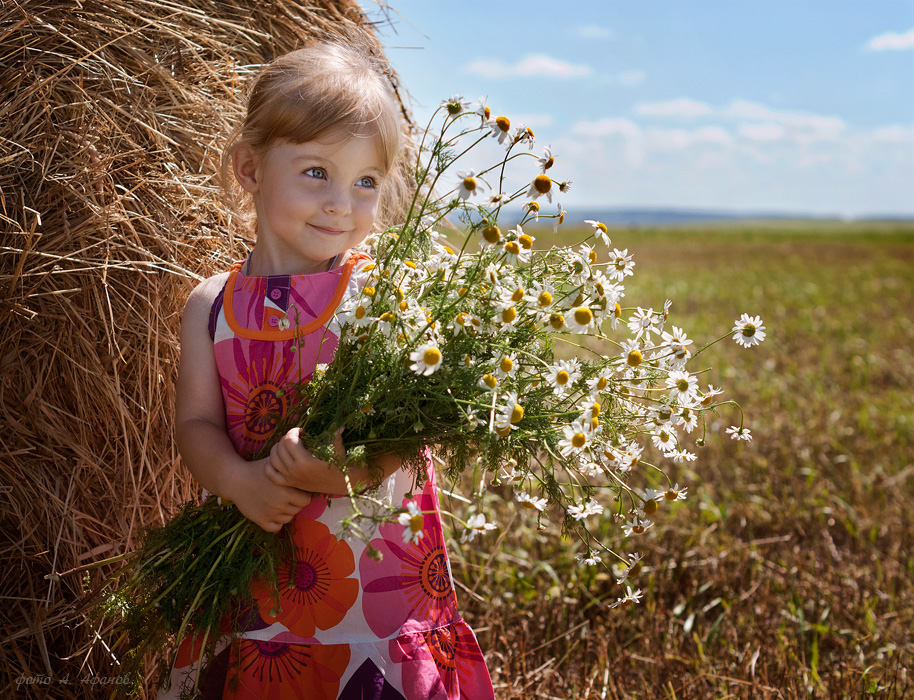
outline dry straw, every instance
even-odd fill
[[[0,481],[0,688],[18,688],[17,697],[99,697],[97,681],[117,675],[117,668],[100,643],[83,650],[95,637],[77,605],[84,582],[78,575],[50,581],[47,575],[132,549],[143,526],[162,524],[180,503],[196,495],[196,485],[181,465],[173,444],[171,426],[179,317],[184,299],[195,283],[244,253],[245,236],[235,232],[215,179],[222,140],[239,115],[239,92],[248,68],[298,47],[313,36],[342,35],[379,54],[382,50],[356,0],[192,0],[185,2],[130,0],[5,0],[0,7]]]

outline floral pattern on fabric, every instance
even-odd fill
[[[354,578],[350,578],[355,569],[353,552],[349,545],[331,534],[328,527],[319,521],[303,518],[290,523],[292,540],[295,548],[293,560],[278,571],[279,596],[278,607],[268,584],[263,580],[253,581],[251,588],[263,619],[268,622],[279,622],[296,635],[308,638],[313,637],[316,629],[326,630],[339,624],[358,597],[360,583]]]
[[[470,700],[494,697],[486,666],[475,636],[465,623],[461,622],[421,633],[404,635],[390,642],[391,657],[395,662],[403,664],[403,689],[407,697],[441,700]]]
[[[378,528],[382,537],[372,540],[371,544],[382,553],[381,562],[364,553],[360,561],[360,576],[363,581],[363,612],[370,629],[380,637],[387,637],[399,630],[406,632],[413,631],[412,620],[418,620],[427,625],[430,621],[435,626],[445,625],[456,620],[456,602],[434,490],[434,481],[430,479],[416,500],[423,515],[423,536],[415,543],[403,543],[403,526],[396,522],[387,523]]]
[[[229,690],[238,685],[233,697],[239,700],[311,700],[337,697],[341,679],[350,661],[350,651],[347,645],[310,645],[288,644],[256,640],[242,639],[237,642],[236,657],[230,662],[226,684]]]

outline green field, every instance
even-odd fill
[[[614,246],[635,252],[635,275],[625,287],[627,304],[661,308],[666,297],[673,300],[671,320],[699,344],[724,334],[743,312],[762,316],[769,336],[760,347],[746,351],[727,338],[692,360],[690,371],[711,368],[701,381],[720,386],[743,407],[754,441],[736,443],[722,432],[739,418],[735,410],[708,424],[707,444],[690,466],[667,468],[671,478],[689,486],[689,500],[657,514],[655,527],[626,550],[647,553],[647,565],[636,583],[646,593],[642,605],[608,610],[620,591],[606,572],[576,565],[577,543],[561,539],[555,526],[541,533],[507,501],[496,508],[501,529],[476,549],[451,547],[460,605],[477,630],[500,698],[794,698],[914,697],[914,248],[914,225],[791,222],[612,231]],[[538,243],[548,243],[552,228],[537,231]],[[565,231],[562,244],[577,237]]]

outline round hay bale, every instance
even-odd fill
[[[143,526],[162,524],[179,504],[195,496],[198,488],[180,463],[171,434],[180,311],[193,284],[244,254],[247,242],[221,199],[216,177],[223,139],[240,115],[239,93],[251,68],[302,45],[310,36],[343,36],[380,55],[382,50],[356,0],[181,0],[18,0],[0,5],[0,473],[0,555],[4,569],[0,584],[0,688],[17,688],[17,697],[98,697],[101,689],[90,680],[116,677],[117,665],[89,627],[77,604],[83,589],[99,576],[46,579],[49,575],[131,550]]]

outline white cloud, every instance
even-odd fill
[[[573,64],[545,55],[530,55],[512,65],[506,64],[496,59],[482,59],[466,65],[463,71],[491,78],[528,77],[538,76],[565,79],[583,77],[591,74],[592,70],[589,66],[578,64]]]
[[[870,137],[873,141],[887,143],[894,143],[914,145],[914,126],[907,127],[899,125],[891,125],[875,129],[871,132]]]
[[[645,72],[641,70],[636,69],[634,70],[621,72],[611,77],[612,82],[628,87],[639,85],[645,82],[646,78]]]
[[[636,106],[635,110],[637,114],[644,116],[686,118],[692,118],[711,115],[713,111],[708,104],[687,98],[680,98],[673,100],[650,103],[642,103]]]
[[[737,132],[741,137],[754,141],[771,142],[783,140],[787,135],[787,131],[783,125],[772,122],[763,122],[759,123],[746,123],[739,126]]]
[[[630,138],[640,135],[641,131],[640,127],[632,121],[625,119],[605,118],[600,120],[591,122],[577,122],[573,127],[573,133],[580,136],[598,138],[612,136],[621,136]]]
[[[866,47],[872,51],[897,50],[914,49],[914,28],[904,33],[888,32],[874,37],[868,41]]]
[[[614,37],[612,30],[593,24],[579,26],[575,31],[576,35],[583,38],[602,39],[610,39]]]

